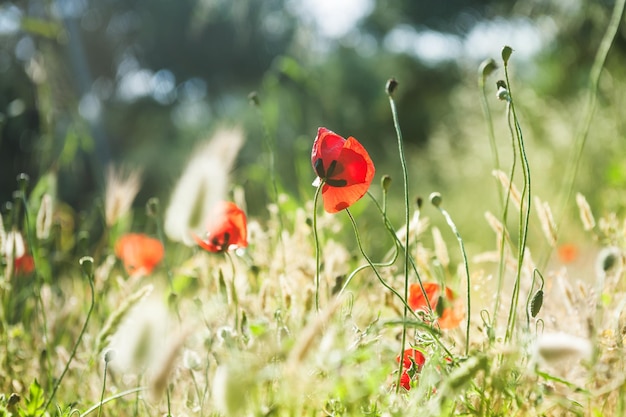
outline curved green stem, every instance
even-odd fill
[[[503,234],[499,243],[498,281],[497,286],[495,301],[493,322],[490,324],[495,328],[497,324],[502,294],[505,270],[505,242],[506,234],[505,234],[508,217],[508,212],[514,175],[517,162],[517,150],[515,140],[515,136],[511,122],[511,107],[510,103],[507,103],[507,119],[511,137],[512,153],[512,163],[509,178],[509,186],[507,190],[504,202],[502,216],[501,220],[503,229]]]
[[[356,222],[349,209],[345,209],[346,212],[350,220],[354,230],[358,248],[360,252],[376,276],[380,283],[401,301],[406,311],[411,313],[415,318],[419,319],[419,317],[408,304],[405,298],[386,282],[363,248],[362,243]],[[436,341],[445,352],[452,357],[451,353],[439,339],[435,338]],[[406,324],[408,321],[405,316],[403,319],[403,326],[406,330]]]
[[[524,180],[524,184],[521,195],[521,202],[519,224],[519,230],[518,261],[516,276],[513,291],[511,305],[505,338],[505,342],[509,341],[513,335],[517,313],[522,271],[526,245],[528,234],[528,229],[531,206],[531,184],[530,169],[524,145],[523,136],[515,110],[513,98],[510,87],[507,62],[505,61],[504,69],[505,73],[505,77],[510,98],[510,105],[515,128],[515,136],[517,140],[517,146],[519,150],[522,164],[522,169]],[[524,198],[526,198],[526,204],[524,208]]]
[[[317,228],[317,204],[321,190],[323,186],[323,183],[317,187],[314,197],[313,204],[313,209],[312,226],[315,245],[315,258],[316,262],[315,285],[315,304],[316,312],[319,312],[319,302],[320,280],[321,258],[319,239]]]
[[[94,280],[93,271],[88,273],[84,271],[84,272],[88,279],[91,291],[91,302],[85,321],[77,339],[73,347],[68,360],[61,374],[57,380],[50,395],[42,409],[43,410],[40,416],[43,415],[55,396],[56,393],[77,351],[79,345],[85,332],[95,305],[95,299]]]
[[[88,409],[79,416],[84,417],[103,406],[103,405],[107,403],[123,397],[130,394],[137,393],[147,390],[147,387],[139,387],[120,392],[112,396],[100,401],[99,403],[95,404]]]
[[[410,218],[409,193],[408,170],[404,151],[402,133],[400,127],[396,106],[391,93],[389,93],[389,99],[392,116],[398,142],[398,148],[403,177],[403,190],[405,217],[404,215],[406,231],[404,246],[405,246],[403,268],[404,266],[404,300],[408,300],[409,290],[409,240]],[[399,357],[403,357],[404,348],[406,341],[406,324],[403,327]],[[402,371],[403,362],[399,361],[399,366],[398,379],[396,387],[396,392],[399,390]],[[403,313],[403,318],[406,322],[409,308],[405,305]]]
[[[437,207],[444,217],[449,226],[455,234],[461,250],[466,276],[466,281],[467,285],[466,289],[467,293],[467,314],[466,337],[465,356],[468,356],[469,351],[470,339],[471,305],[471,282],[467,257],[463,240],[456,226],[448,212],[443,208],[437,205]]]
[[[599,87],[599,80],[611,46],[617,34],[626,4],[626,0],[616,0],[608,26],[599,46],[590,72],[588,93],[584,104],[582,128],[583,129],[579,130],[574,142],[573,152],[570,157],[568,165],[568,169],[564,177],[563,187],[567,190],[561,202],[560,213],[563,213],[572,195],[574,184],[585,145],[587,140],[597,101],[597,94]],[[564,216],[558,218],[562,220]]]

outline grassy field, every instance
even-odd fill
[[[479,89],[488,80],[491,86],[496,65],[504,69],[497,91],[485,88],[478,94],[496,94],[501,107],[492,115],[485,95],[482,117],[474,103],[456,103],[478,114],[467,128],[492,132],[465,155],[453,157],[434,140],[428,156],[406,155],[393,94],[402,85],[391,79],[386,87],[395,124],[400,174],[392,179],[375,167],[366,149],[354,138],[324,129],[311,133],[311,169],[311,200],[303,202],[280,191],[273,161],[281,155],[268,136],[267,178],[271,199],[266,218],[247,218],[246,195],[228,176],[243,144],[243,133],[238,129],[221,130],[196,150],[168,202],[151,199],[143,209],[132,206],[141,185],[141,170],[110,168],[103,205],[95,203],[90,217],[99,219],[103,233],[96,239],[83,232],[64,203],[55,199],[55,178],[19,176],[13,203],[0,220],[1,271],[0,276],[0,416],[231,416],[370,415],[583,416],[624,415],[626,407],[624,265],[626,238],[623,194],[610,197],[612,210],[597,215],[579,188],[602,186],[585,177],[577,182],[581,162],[590,164],[601,145],[586,146],[591,125],[603,123],[602,137],[619,131],[617,122],[594,117],[598,84],[607,49],[600,49],[582,105],[581,123],[566,146],[525,139],[525,132],[541,130],[527,125],[533,100],[509,82],[508,64],[512,49],[504,47],[501,62],[486,61],[479,71]],[[459,169],[446,169],[442,180],[453,183],[444,196],[436,192],[416,202],[410,194],[408,167],[427,157]],[[465,188],[463,177],[471,176],[473,153],[484,155],[478,163],[493,179],[475,190]],[[543,105],[550,130],[564,131]],[[464,229],[473,237],[482,234],[481,243],[463,238]]]

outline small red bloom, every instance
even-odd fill
[[[143,234],[130,233],[123,236],[118,240],[115,246],[115,253],[117,257],[121,259],[124,264],[126,271],[131,275],[147,275],[157,266],[164,256],[164,247],[160,241]]]
[[[400,385],[407,390],[410,390],[411,377],[417,379],[417,376],[425,363],[425,357],[421,351],[410,347],[403,352],[403,356],[402,373],[400,381]],[[398,363],[400,362],[400,357],[399,355],[395,358]]]
[[[414,310],[420,310],[427,311],[429,302],[432,309],[436,310],[441,293],[441,288],[438,283],[427,282],[423,283],[424,289],[428,298],[428,304],[418,283],[410,285],[408,304]],[[441,329],[451,329],[456,327],[460,324],[464,317],[461,303],[459,303],[454,292],[446,286],[443,298],[446,306],[441,315],[436,321]]]
[[[400,383],[401,386],[408,391],[411,388],[410,383],[411,379],[409,375],[406,370],[404,370],[401,376]]]
[[[35,266],[33,256],[26,254],[21,257],[14,260],[15,271],[17,275],[27,275],[34,271]]]
[[[206,238],[204,239],[194,235],[195,240],[199,246],[208,251],[218,253],[242,247],[247,247],[247,226],[245,213],[235,204],[231,202],[220,202],[214,209],[208,224]]]
[[[574,262],[577,258],[579,252],[577,246],[573,244],[564,244],[558,248],[558,255],[562,263],[570,263]]]
[[[324,127],[320,127],[313,145],[311,160],[314,169],[322,186],[322,195],[325,210],[330,213],[338,212],[350,206],[360,199],[367,191],[373,179],[375,171],[373,163],[367,151],[355,138],[349,136],[347,140]]]
[[[405,369],[409,369],[415,364],[417,367],[416,371],[419,372],[422,368],[425,363],[425,357],[423,353],[419,350],[413,348],[409,348],[404,351],[403,356],[403,366]],[[398,354],[396,361],[399,362],[400,358]]]

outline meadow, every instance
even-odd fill
[[[470,86],[481,105],[463,95],[452,105],[468,113],[466,130],[484,132],[457,154],[435,139],[422,156],[405,152],[402,130],[410,121],[400,119],[394,98],[404,81],[391,78],[383,87],[394,123],[389,128],[398,160],[392,177],[378,167],[358,139],[327,126],[310,133],[310,151],[297,156],[299,165],[310,169],[307,200],[286,192],[275,167],[281,151],[268,129],[262,141],[267,152],[262,168],[270,204],[249,210],[245,189],[231,172],[245,144],[241,127],[224,126],[194,150],[167,202],[151,197],[143,207],[133,203],[143,184],[141,167],[109,166],[103,197],[86,216],[103,226],[97,238],[81,230],[66,204],[56,198],[55,176],[18,176],[12,201],[0,217],[1,270],[0,275],[0,417],[81,416],[238,416],[364,415],[381,416],[596,416],[625,414],[626,383],[623,340],[626,335],[624,194],[581,172],[594,172],[594,162],[610,153],[616,164],[624,164],[618,99],[598,103],[603,68],[622,13],[615,14],[591,68],[589,86],[574,103],[551,107],[509,77],[516,51],[505,45],[498,60],[486,60],[478,70],[478,83]],[[446,193],[434,189],[418,199],[412,193],[412,166],[438,167]],[[624,80],[611,79],[613,91],[624,91]],[[601,214],[591,209],[600,200],[609,201]],[[251,107],[264,106],[256,93],[250,96]],[[565,122],[573,108],[580,123]],[[265,217],[248,216],[250,211],[267,213]],[[486,179],[476,186],[476,171]],[[549,143],[538,138],[546,136],[557,138]],[[450,135],[443,125],[437,135]]]

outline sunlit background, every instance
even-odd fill
[[[234,183],[244,187],[251,215],[263,215],[267,201],[267,149],[262,145],[265,130],[277,144],[277,168],[281,189],[299,202],[312,199],[310,149],[318,125],[327,127],[343,135],[357,137],[369,149],[377,168],[377,179],[385,172],[398,179],[400,171],[391,116],[384,88],[387,78],[396,77],[400,84],[396,97],[411,167],[411,193],[417,197],[440,189],[446,200],[471,220],[468,230],[496,200],[495,183],[486,181],[494,167],[486,120],[480,108],[479,63],[490,57],[500,63],[500,51],[505,44],[515,49],[511,63],[512,81],[529,146],[538,192],[558,203],[563,169],[577,128],[591,64],[609,17],[613,1],[546,1],[452,0],[448,1],[316,0],[135,0],[35,0],[2,3],[0,12],[0,202],[10,202],[17,173],[26,172],[35,180],[49,172],[58,175],[58,197],[79,213],[101,198],[105,165],[115,163],[144,169],[144,185],[136,204],[140,206],[153,195],[166,201],[195,144],[220,126],[242,125],[247,139],[233,174]],[[575,187],[601,209],[619,209],[617,196],[626,184],[624,153],[624,78],[626,35],[623,27],[613,46],[601,84],[600,105]],[[503,76],[501,68],[487,80],[487,91],[503,168],[512,160],[504,105],[495,98],[495,82]],[[249,103],[248,94],[258,92],[260,112]],[[468,211],[468,200],[476,204]]]

